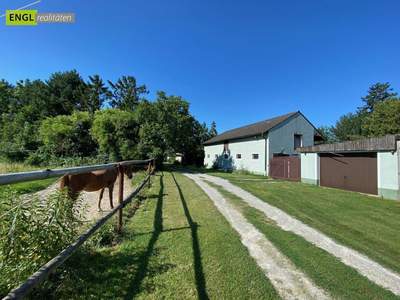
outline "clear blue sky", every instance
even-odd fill
[[[390,83],[400,93],[400,0],[362,0],[222,1],[169,0],[151,1],[77,1],[45,0],[33,7],[41,12],[76,12],[75,25],[43,24],[33,27],[7,27],[4,18],[0,19],[0,76],[14,83],[17,79],[32,78],[47,78],[50,73],[62,70],[76,69],[85,77],[97,73],[105,79],[115,80],[122,75],[134,75],[140,83],[145,83],[151,91],[150,98],[159,90],[184,97],[191,103],[191,111],[200,120],[208,124],[214,119],[220,131],[300,109],[315,125],[332,124],[343,114],[355,110],[371,84],[378,81]],[[34,0],[2,0],[0,10],[18,8]]]

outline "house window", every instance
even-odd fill
[[[298,134],[295,134],[294,137],[294,149],[298,149],[296,148],[302,147],[302,135]]]
[[[210,158],[210,154],[207,154],[207,158]]]
[[[241,159],[241,154],[236,154],[236,158],[239,159]]]
[[[254,159],[258,159],[259,158],[259,154],[252,154],[252,158]]]

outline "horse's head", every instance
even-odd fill
[[[124,166],[124,172],[126,176],[130,179],[132,179],[133,175],[133,170],[132,166]]]

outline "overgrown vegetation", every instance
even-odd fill
[[[203,164],[202,142],[216,134],[215,121],[209,130],[205,124],[200,124],[189,111],[189,103],[179,96],[168,95],[163,91],[158,92],[155,101],[150,101],[144,97],[149,93],[145,85],[138,85],[135,78],[131,76],[123,76],[115,82],[108,81],[107,85],[99,75],[89,76],[89,80],[85,81],[76,70],[52,74],[48,80],[30,80],[18,81],[15,86],[2,79],[0,83],[0,157],[12,162],[25,162],[36,165],[63,165],[75,160],[76,164],[90,160],[98,162],[126,159],[140,159],[155,157],[159,163],[179,152],[183,154],[183,163]]]
[[[0,296],[6,295],[10,289],[14,288],[26,279],[41,266],[56,255],[76,238],[81,222],[81,208],[78,202],[73,203],[65,193],[58,191],[47,197],[46,201],[42,201],[37,197],[32,196],[28,198],[19,195],[10,188],[0,190],[0,269],[2,270],[0,274]]]
[[[364,106],[359,107],[356,112],[344,115],[336,122],[335,126],[323,126],[318,129],[323,135],[327,142],[334,142],[358,139],[364,137],[382,136],[388,134],[395,134],[400,133],[400,99],[390,86],[390,83],[376,83],[370,87],[367,95],[361,98]]]

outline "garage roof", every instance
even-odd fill
[[[276,117],[252,124],[234,129],[226,131],[204,142],[204,145],[208,145],[222,142],[234,139],[242,138],[260,135],[264,134],[267,131],[283,122],[289,118],[301,112],[292,112],[287,114]]]
[[[376,137],[368,138],[352,141],[347,141],[338,143],[330,144],[323,144],[312,146],[298,148],[297,151],[304,153],[321,153],[326,152],[330,153],[335,152],[365,152],[388,151],[396,151],[396,141],[400,139],[400,134],[395,135],[388,135],[381,137]]]

